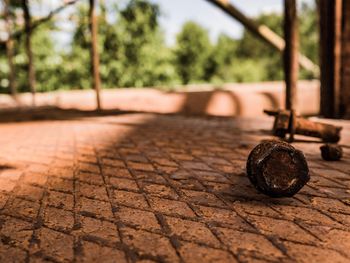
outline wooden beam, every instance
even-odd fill
[[[342,29],[342,0],[319,0],[320,24],[320,51],[321,73],[321,102],[320,100],[321,115],[328,118],[336,118],[340,116],[340,106],[341,96],[340,92],[341,86],[341,51]]]
[[[284,39],[274,32],[271,29],[264,25],[260,25],[251,19],[246,16],[240,11],[231,3],[227,0],[205,0],[211,3],[218,7],[231,17],[237,20],[241,23],[250,31],[256,36],[260,38],[268,44],[282,53],[285,47],[285,43]],[[313,73],[314,77],[318,77],[320,72],[319,67],[303,54],[299,53],[299,62],[300,66],[309,71]]]
[[[296,0],[284,0],[284,32],[286,44],[284,52],[284,66],[286,89],[286,109],[291,110],[296,110],[297,94],[297,86],[299,71],[298,57],[299,45],[298,22],[297,13]]]
[[[99,69],[99,62],[98,41],[98,24],[97,20],[96,11],[97,0],[89,0],[90,5],[89,14],[89,20],[91,36],[91,64],[93,88],[95,89],[96,95],[97,109],[101,111],[101,102],[100,95],[101,85]]]

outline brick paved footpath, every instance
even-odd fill
[[[260,122],[250,120],[208,119],[191,117],[130,114],[114,116],[55,121],[43,121],[0,124],[0,240],[0,262],[219,262],[350,262],[350,150],[346,148],[344,161],[331,163],[320,161],[319,144],[295,144],[306,153],[311,171],[312,181],[293,198],[281,199],[270,199],[256,192],[249,183],[245,173],[245,164],[248,153],[262,139],[267,138],[261,130],[270,128],[272,120]],[[350,143],[350,129],[345,129],[343,143]]]

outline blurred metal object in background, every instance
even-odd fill
[[[336,144],[325,144],[320,147],[321,153],[322,158],[327,161],[337,161],[341,159],[343,155],[343,151],[341,146]]]
[[[274,111],[264,110],[265,113],[276,118],[275,119],[273,130],[273,134],[281,138],[285,138],[288,133],[290,142],[294,141],[294,136],[295,134],[318,138],[322,139],[323,142],[333,143],[337,143],[340,139],[340,134],[342,127],[311,121],[305,118],[296,115],[293,111],[285,110]]]

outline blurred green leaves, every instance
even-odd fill
[[[278,80],[283,79],[282,56],[265,43],[255,37],[245,30],[241,39],[233,39],[226,35],[220,35],[215,43],[211,43],[207,30],[198,24],[190,21],[184,24],[176,39],[175,47],[169,47],[165,44],[163,31],[159,24],[160,11],[158,5],[145,0],[129,0],[126,5],[121,6],[111,5],[106,6],[102,0],[99,15],[99,34],[100,70],[103,88],[157,86],[170,87],[174,85],[181,84],[209,82],[217,84],[227,82],[252,82]],[[50,33],[55,29],[54,21],[43,25],[34,32],[32,41],[35,58],[38,91],[48,91],[62,89],[91,89],[90,58],[89,48],[90,38],[88,23],[88,7],[85,2],[77,6],[74,16],[75,26],[70,47],[65,50],[58,50]],[[300,14],[300,33],[301,51],[315,62],[318,63],[318,45],[317,18],[315,8],[303,4]],[[24,54],[23,37],[16,41],[15,50],[15,62],[18,87],[19,91],[28,91],[26,65],[27,61]],[[264,14],[257,18],[258,22],[266,25],[282,36],[282,17],[277,14]],[[8,92],[8,85],[7,77],[8,67],[4,51],[0,53],[0,92]],[[300,78],[312,78],[310,74],[302,69]],[[116,17],[112,21],[106,18],[111,14]],[[12,9],[17,9],[15,4]]]

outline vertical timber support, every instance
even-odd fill
[[[340,92],[341,86],[341,63],[342,23],[342,4],[343,0],[319,0],[320,24],[320,45],[321,81],[321,91],[320,112],[323,117],[332,118],[340,117],[340,106],[341,96]]]
[[[298,59],[299,55],[299,45],[298,26],[297,9],[296,4],[296,0],[284,0],[284,27],[285,41],[286,43],[283,56],[284,58],[284,66],[286,89],[286,100],[285,104],[287,110],[296,110],[297,94],[297,87],[299,68],[299,63]]]
[[[341,117],[346,117],[344,118],[350,119],[350,0],[343,0],[343,4],[342,25],[343,25],[342,32],[342,49],[341,82],[340,109]]]
[[[101,111],[101,100],[100,96],[101,84],[99,69],[99,64],[98,41],[98,24],[97,20],[96,11],[97,0],[89,0],[90,5],[89,14],[89,20],[91,36],[91,67],[93,79],[93,88],[95,89],[96,95],[97,109]]]

